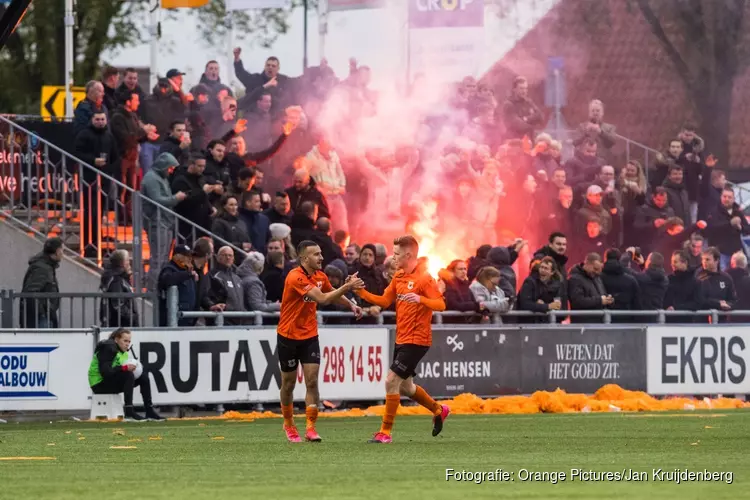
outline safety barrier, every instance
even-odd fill
[[[497,326],[445,325],[434,327],[432,347],[416,369],[419,384],[438,398],[451,398],[467,392],[484,397],[527,394],[540,390],[562,389],[569,393],[593,393],[608,383],[657,395],[750,394],[750,326],[681,325],[677,326]],[[132,352],[150,374],[155,404],[252,403],[278,401],[280,374],[276,351],[277,334],[272,327],[239,327],[231,328],[134,329]],[[87,410],[90,393],[85,376],[97,338],[105,338],[110,330],[85,329],[81,330],[0,330],[0,411],[49,410]],[[382,399],[382,385],[390,363],[395,331],[387,327],[328,327],[320,329],[321,359],[319,386],[322,399],[368,401]],[[295,398],[303,398],[302,375],[299,371]]]

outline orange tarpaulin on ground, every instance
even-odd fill
[[[750,404],[737,399],[726,398],[708,399],[697,399],[681,397],[657,399],[643,392],[626,390],[614,384],[602,386],[592,397],[582,394],[569,394],[559,389],[553,392],[539,391],[529,396],[507,396],[490,399],[484,399],[471,394],[462,394],[453,399],[441,402],[448,405],[454,414],[520,414],[630,411],[652,411],[750,408]],[[383,416],[384,405],[360,409],[355,409],[320,413],[320,417],[346,417]],[[281,418],[281,415],[271,412],[257,412],[243,413],[235,411],[230,411],[219,417],[214,418],[249,421],[262,418]],[[402,406],[398,409],[398,415],[430,415],[428,411],[420,406]]]

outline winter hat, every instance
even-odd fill
[[[291,228],[287,225],[283,223],[272,223],[269,227],[270,234],[272,239],[284,239],[288,237],[291,233]]]
[[[361,249],[360,253],[366,249],[370,249],[373,254],[373,257],[377,255],[377,253],[375,245],[370,243],[366,243],[368,244],[363,245]]]
[[[509,251],[506,247],[496,246],[491,249],[487,255],[487,259],[494,265],[510,265],[510,255]]]
[[[349,274],[347,265],[344,260],[339,259],[335,259],[328,265],[335,267],[341,271],[344,277],[348,276]]]

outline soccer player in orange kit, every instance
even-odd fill
[[[348,306],[359,320],[362,316],[362,310],[343,296],[350,291],[364,288],[364,282],[355,274],[349,277],[346,284],[334,290],[327,277],[321,270],[323,259],[320,247],[312,241],[302,241],[298,246],[299,266],[291,271],[286,278],[282,297],[279,323],[277,329],[277,346],[281,375],[280,401],[284,419],[283,428],[289,442],[302,442],[293,419],[293,393],[296,383],[298,362],[302,364],[303,373],[306,386],[306,429],[305,440],[313,442],[320,442],[321,438],[316,431],[315,426],[317,420],[319,397],[318,384],[320,360],[320,348],[318,335],[317,304],[324,305],[336,303]]]
[[[386,309],[396,300],[397,336],[393,356],[393,360],[386,378],[386,403],[381,428],[368,442],[373,443],[392,443],[391,433],[401,396],[408,397],[433,412],[433,436],[437,436],[442,430],[443,423],[450,413],[448,406],[440,405],[422,388],[413,382],[415,371],[420,361],[430,348],[432,340],[431,324],[433,311],[445,311],[445,302],[435,281],[426,270],[418,267],[418,243],[413,236],[407,235],[394,240],[393,258],[399,270],[382,296],[376,296],[361,288],[355,292],[365,301]]]

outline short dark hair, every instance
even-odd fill
[[[680,165],[677,164],[673,164],[669,166],[668,171],[668,175],[669,175],[674,171],[678,171],[676,170],[683,171],[683,167]]]
[[[219,139],[213,139],[208,143],[207,148],[209,150],[213,149],[215,146],[219,145],[226,146],[225,142],[223,140]]]
[[[689,256],[686,250],[682,249],[678,249],[680,250],[676,250],[672,253],[672,257],[677,256],[679,257],[681,261],[685,262],[689,262]]]
[[[320,246],[315,242],[310,240],[304,240],[299,243],[297,247],[297,251],[298,255],[300,255],[308,248],[316,246]]]
[[[695,132],[697,128],[694,122],[690,121],[685,121],[683,124],[682,129],[686,131]]]
[[[247,201],[251,201],[255,196],[261,196],[260,192],[256,190],[250,190],[242,193],[241,199],[241,203],[243,207]]]
[[[596,146],[597,144],[596,140],[590,137],[585,137],[582,142],[582,146]]]
[[[132,100],[133,96],[138,96],[138,92],[128,90],[126,91],[121,91],[116,94],[116,100],[119,105],[124,105],[128,102]]]
[[[722,192],[731,192],[734,196],[734,189],[729,185],[725,185],[722,190]]]
[[[649,255],[648,260],[649,264],[648,269],[664,269],[664,261],[665,261],[664,257],[661,253],[657,252],[653,252]]]
[[[476,252],[476,257],[483,259],[486,259],[489,253],[493,246],[488,244],[484,244],[479,247],[478,248]]]
[[[550,244],[553,243],[556,238],[567,238],[565,234],[561,232],[557,231],[552,233],[549,236],[548,241]]]
[[[196,161],[201,160],[206,160],[206,158],[205,154],[201,151],[195,151],[190,153],[189,160],[188,164],[195,164]]]
[[[279,59],[275,56],[271,56],[266,59],[266,62],[270,61],[274,61],[280,64],[280,63]]]
[[[713,246],[706,248],[702,253],[703,255],[707,255],[707,254],[712,256],[714,260],[719,261],[720,259],[720,253],[717,247]]]
[[[419,249],[419,245],[417,241],[413,236],[409,235],[404,235],[394,239],[393,244],[402,248],[408,249],[413,251],[415,256],[418,254]]]
[[[522,76],[516,76],[513,80],[512,84],[512,88],[515,89],[520,84],[528,81],[526,77]]]
[[[289,197],[287,193],[283,191],[278,191],[275,193],[275,197],[283,198],[287,198]]]
[[[61,238],[57,237],[53,237],[46,240],[43,247],[43,253],[50,255],[56,253],[58,249],[63,247],[63,242]]]
[[[170,131],[174,130],[175,126],[178,125],[184,125],[186,121],[182,120],[176,120],[171,122],[169,127]]]
[[[102,72],[102,76],[103,80],[105,80],[113,76],[119,75],[119,71],[115,68],[111,66],[105,66]]]
[[[257,101],[261,100],[263,97],[268,96],[272,98],[272,94],[268,91],[262,91],[258,96],[256,100]]]
[[[219,64],[218,61],[214,60],[210,60],[206,63],[205,68],[207,68],[209,64],[216,63],[214,64]]]
[[[351,247],[355,248],[357,254],[360,254],[361,252],[361,248],[358,244],[354,243],[349,243],[351,244],[347,246],[347,248],[351,248]]]
[[[132,67],[129,67],[124,70],[123,74],[132,73],[138,73],[136,69]]]
[[[324,269],[324,273],[330,278],[335,278],[340,280],[344,280],[344,275],[341,269],[332,264],[328,264]]]
[[[681,139],[675,138],[671,140],[670,140],[669,144],[671,147],[672,143],[677,142],[681,144],[683,144],[682,143]]]
[[[192,253],[194,257],[199,258],[203,258],[207,257],[211,254],[212,248],[210,240],[205,238],[199,238],[193,245]]]
[[[587,254],[585,258],[585,263],[589,263],[601,262],[602,260],[601,256],[597,253],[596,252],[592,252],[592,253]]]
[[[239,171],[238,176],[238,180],[245,180],[252,179],[256,177],[256,171],[251,167],[244,167]]]
[[[304,215],[312,219],[314,215],[315,211],[316,204],[310,201],[306,201],[301,204],[299,209],[299,213]]]
[[[614,260],[618,260],[621,258],[622,254],[619,249],[613,248],[609,249],[605,252],[605,260],[607,261]]]
[[[662,186],[658,186],[653,190],[652,194],[652,198],[653,197],[664,195],[668,195],[666,189]]]
[[[350,236],[348,232],[344,230],[338,230],[334,232],[333,237],[334,243],[338,244],[341,243],[346,240],[346,238]]]

